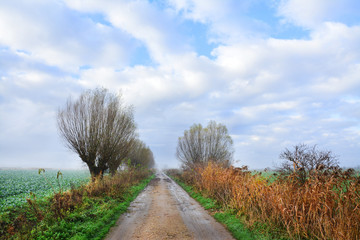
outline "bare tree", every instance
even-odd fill
[[[176,154],[177,158],[182,162],[184,168],[193,168],[194,165],[207,163],[207,162],[211,161],[224,164],[224,166],[230,166],[233,161],[233,142],[231,138],[225,125],[219,124],[214,121],[210,121],[207,127],[203,128],[201,124],[195,124],[191,126],[189,130],[184,130],[184,136],[180,137],[179,136],[177,149]]]
[[[146,146],[145,143],[140,140],[137,139],[134,143],[133,147],[132,147],[128,157],[130,161],[131,166],[136,167],[140,166],[138,167],[150,168],[154,167],[155,163],[153,154],[149,147]]]
[[[304,182],[309,175],[316,170],[319,171],[325,171],[338,166],[338,159],[331,151],[327,150],[318,150],[316,145],[311,146],[304,144],[299,144],[294,146],[292,151],[286,148],[280,155],[280,159],[286,160],[282,164],[277,170],[285,174],[289,174],[294,172],[298,175],[300,182]]]
[[[76,101],[69,98],[64,109],[59,109],[57,117],[58,128],[61,136],[69,149],[77,153],[84,163],[86,163],[92,176],[102,175],[108,168],[113,174],[127,155],[130,148],[136,136],[136,128],[133,115],[133,109],[130,107],[123,106],[121,96],[110,93],[105,89],[86,90]]]

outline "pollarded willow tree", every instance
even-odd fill
[[[153,154],[149,147],[147,147],[145,143],[138,139],[137,139],[134,144],[128,156],[128,158],[130,161],[131,166],[135,167],[152,168],[155,166],[155,163]]]
[[[218,123],[214,121],[210,121],[207,126],[208,127],[203,128],[201,124],[195,124],[191,126],[189,130],[185,130],[183,136],[178,138],[178,143],[176,153],[177,158],[182,162],[183,168],[192,168],[196,165],[200,164],[204,164],[211,161],[222,164],[227,167],[231,165],[233,161],[233,142],[231,138],[225,125]]]
[[[80,95],[79,99],[75,100],[69,98],[64,108],[59,110],[57,117],[58,129],[68,148],[78,154],[82,161],[87,164],[90,172],[93,177],[101,175],[108,169],[113,175],[122,162],[127,156],[137,136],[132,107],[126,106],[123,103],[120,95],[111,93],[106,89],[95,89],[86,91]]]

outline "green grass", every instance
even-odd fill
[[[200,203],[205,209],[210,211],[210,212],[217,221],[225,225],[235,239],[242,240],[258,240],[281,239],[286,239],[278,235],[273,235],[269,233],[270,229],[268,229],[266,225],[262,224],[255,224],[254,229],[248,229],[242,222],[241,217],[237,216],[236,212],[233,210],[228,208],[224,208],[213,199],[206,197],[191,186],[187,185],[181,181],[177,178],[170,176],[173,180],[177,182],[189,195]]]
[[[45,231],[41,231],[33,237],[36,239],[75,239],[79,240],[94,239],[103,239],[107,234],[112,226],[114,226],[120,215],[127,211],[130,204],[147,185],[154,175],[146,179],[139,184],[131,187],[123,197],[122,199],[114,199],[110,198],[100,199],[93,199],[87,198],[84,205],[79,209],[72,213],[65,219],[56,224],[53,225]]]
[[[214,214],[214,218],[219,222],[224,224],[229,230],[236,239],[246,240],[259,239],[268,239],[267,237],[263,236],[261,236],[252,232],[243,225],[235,214],[229,210],[222,212],[218,212]]]

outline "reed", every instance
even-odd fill
[[[298,171],[286,176],[280,175],[276,176],[274,181],[274,175],[258,173],[254,175],[246,167],[240,168],[225,168],[212,162],[203,167],[198,167],[191,171],[183,172],[182,177],[184,181],[193,185],[210,197],[214,198],[225,207],[234,209],[240,215],[245,216],[246,224],[251,227],[260,222],[277,229],[283,229],[291,239],[360,239],[360,178],[351,170],[345,171],[339,168],[334,168],[327,170],[318,169],[310,173],[305,182],[298,182]]]

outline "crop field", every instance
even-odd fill
[[[88,170],[61,170],[62,175],[57,178],[58,172],[57,170],[46,170],[40,174],[38,169],[18,170],[8,170],[0,169],[0,213],[9,207],[20,206],[26,202],[26,198],[30,198],[30,192],[34,193],[38,199],[52,194],[59,191],[60,187],[65,191],[72,187],[76,187],[89,181],[90,177]]]

